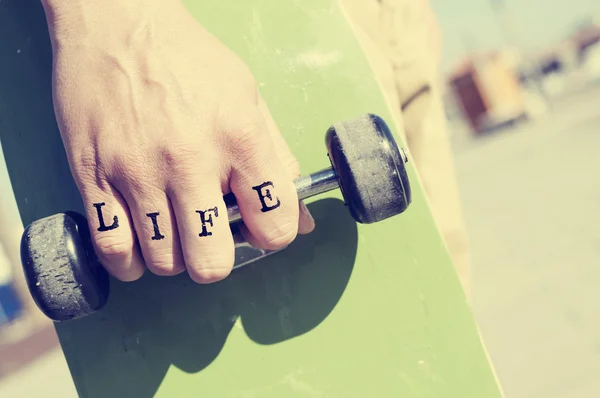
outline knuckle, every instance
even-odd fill
[[[260,121],[246,122],[242,127],[236,129],[234,133],[229,134],[228,141],[229,147],[235,157],[243,161],[246,161],[251,158],[256,154],[258,149],[264,144],[266,130]]]
[[[161,162],[169,178],[166,183],[169,187],[182,193],[193,194],[199,185],[203,181],[202,177],[206,176],[210,176],[218,174],[221,163],[217,151],[211,151],[194,143],[172,142],[162,146],[160,153]]]
[[[94,241],[99,257],[110,262],[119,261],[124,259],[129,256],[133,248],[132,242],[115,235],[95,234]]]
[[[152,162],[152,158],[139,149],[135,150],[129,148],[125,151],[120,151],[111,156],[111,178],[119,188],[123,188],[130,192],[140,195],[146,195],[155,189],[157,172],[154,170],[159,166],[157,162]]]
[[[146,161],[140,150],[129,147],[127,150],[117,151],[109,155],[112,170],[120,177],[127,177],[138,174],[140,169],[145,165]]]
[[[84,183],[97,181],[99,176],[104,172],[103,161],[102,163],[99,157],[99,153],[95,147],[90,145],[85,147],[80,150],[73,153],[73,160],[72,164],[74,173],[75,176]]]
[[[112,165],[121,173],[125,175],[129,175],[135,173],[136,170],[139,170],[141,165],[145,165],[147,162],[146,158],[141,150],[130,147],[125,150],[121,150],[113,149],[113,152],[108,156],[111,160]]]
[[[159,257],[151,260],[147,265],[148,269],[154,274],[160,276],[173,276],[179,274],[184,268],[182,264],[178,264],[172,257]]]
[[[96,149],[92,146],[85,146],[78,154],[77,159],[75,163],[79,165],[83,169],[97,170],[98,164],[98,153]]]
[[[226,278],[230,274],[231,270],[227,268],[217,268],[213,269],[206,269],[196,270],[192,272],[189,272],[190,278],[195,282],[199,284],[206,284],[218,282]]]
[[[298,220],[290,220],[279,224],[273,228],[265,231],[263,233],[262,239],[266,249],[271,250],[278,250],[287,246],[293,242],[297,236],[298,224]]]
[[[108,270],[114,277],[122,282],[133,282],[140,279],[144,274],[146,268],[140,267],[127,267],[129,268],[109,269]]]
[[[160,151],[160,157],[162,162],[167,169],[177,172],[188,172],[194,169],[200,161],[206,157],[200,146],[189,142],[175,142],[167,142],[161,145]]]
[[[190,277],[194,282],[202,284],[217,282],[226,278],[230,274],[233,267],[233,263],[234,261],[233,256],[215,255],[204,257],[196,261],[188,262],[187,266]]]

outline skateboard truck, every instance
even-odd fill
[[[405,164],[408,160],[404,151],[397,146],[393,136],[383,119],[376,115],[368,114],[363,116],[331,126],[326,133],[326,143],[332,167],[297,179],[295,185],[300,200],[340,188],[345,202],[353,218],[361,224],[375,223],[404,212],[411,203],[411,191]],[[25,228],[21,241],[21,259],[30,292],[39,308],[51,319],[58,322],[82,317],[100,310],[108,300],[110,283],[107,273],[98,260],[93,248],[86,220],[82,215],[72,212],[64,212],[35,221]],[[237,228],[242,219],[234,197],[226,195],[227,210],[236,248],[235,269],[276,252],[254,248],[246,242]]]

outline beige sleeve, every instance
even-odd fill
[[[342,6],[355,29],[397,118],[401,120],[407,144],[429,201],[434,218],[452,257],[459,276],[466,289],[469,284],[469,252],[467,235],[465,230],[450,141],[447,129],[441,91],[440,63],[442,40],[440,28],[428,0],[340,0]]]

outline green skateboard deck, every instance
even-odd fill
[[[95,315],[55,325],[77,389],[81,397],[278,397],[501,397],[501,392],[451,262],[430,213],[411,163],[407,164],[413,192],[413,203],[405,213],[377,224],[359,225],[351,218],[337,190],[311,200],[309,206],[318,224],[314,234],[299,237],[288,249],[233,272],[224,282],[196,286],[185,274],[169,279],[146,274],[139,282],[127,284],[111,281],[111,297],[106,307]],[[254,73],[275,119],[306,174],[329,166],[323,136],[330,124],[369,112],[382,116],[397,135],[391,113],[368,62],[336,0],[188,1],[187,6],[199,21],[245,60]],[[67,209],[83,213],[81,199],[71,177],[53,113],[51,90],[51,50],[42,8],[32,0],[5,0],[0,5],[0,138],[24,225]]]

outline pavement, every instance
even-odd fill
[[[473,261],[472,299],[474,311],[507,398],[588,398],[600,396],[600,248],[600,187],[596,173],[600,168],[600,90],[596,88],[558,101],[552,114],[512,130],[499,131],[479,139],[469,139],[457,132],[455,140],[456,164],[467,226],[472,245]]]
[[[473,255],[472,305],[485,341],[507,398],[587,398],[600,396],[600,240],[600,188],[595,171],[600,169],[600,89],[592,89],[558,101],[554,113],[511,130],[503,130],[475,140],[459,129],[455,130],[454,143],[458,176]],[[0,381],[0,398],[51,396],[67,398],[76,396],[61,350],[53,350],[27,368]]]
[[[23,398],[46,397],[74,398],[78,397],[63,354],[60,349],[54,349],[31,364],[27,367],[17,372],[6,378],[0,379],[0,397],[5,398]]]

